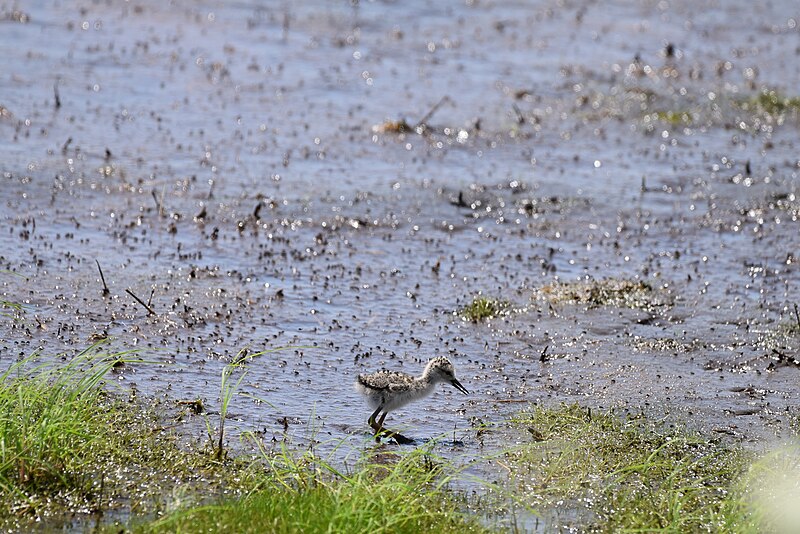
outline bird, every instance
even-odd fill
[[[388,431],[382,426],[388,412],[431,394],[438,382],[447,382],[454,386],[457,390],[465,394],[470,392],[457,380],[453,364],[445,357],[435,357],[430,360],[419,377],[415,377],[409,374],[401,372],[384,370],[369,374],[359,374],[355,384],[356,390],[364,395],[369,405],[375,409],[368,419],[368,423],[375,432],[375,441],[380,441],[381,434],[386,434],[402,444],[412,443],[413,441],[396,432]]]

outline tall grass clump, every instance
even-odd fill
[[[102,391],[98,386],[121,356],[117,355],[93,355],[90,349],[77,356],[64,366],[36,365],[32,357],[13,364],[0,377],[0,490],[5,496],[20,497],[39,491],[55,491],[73,486],[71,479],[76,464],[80,463],[83,451],[93,440],[102,438],[103,432],[95,432],[96,424],[93,420],[101,400]]]
[[[148,363],[133,358],[130,352],[104,353],[97,343],[64,363],[61,358],[50,358],[41,363],[36,355],[13,364],[0,375],[0,528],[8,530],[29,530],[35,525],[57,530],[86,521],[91,517],[115,518],[168,512],[225,492],[231,496],[252,488],[260,467],[245,459],[218,461],[194,447],[172,430],[171,413],[158,400],[142,403],[114,389],[108,374],[115,368],[125,369],[136,363]]]

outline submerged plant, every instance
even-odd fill
[[[0,316],[4,316],[10,318],[14,316],[1,310],[5,309],[10,309],[16,312],[20,312],[23,308],[21,304],[5,300],[0,299]]]
[[[656,119],[667,123],[674,126],[683,125],[691,125],[693,122],[693,113],[690,111],[674,111],[671,110],[667,111],[658,111],[653,114]]]
[[[14,316],[4,311],[6,309],[14,310],[12,311],[19,313],[24,309],[22,304],[12,301],[0,298],[0,316],[4,316],[10,318]],[[15,275],[21,278],[25,278],[18,273],[4,270],[0,272],[0,273],[5,274],[10,274]]]

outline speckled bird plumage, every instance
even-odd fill
[[[376,430],[376,439],[382,430],[382,423],[387,413],[428,395],[435,389],[435,385],[440,382],[447,382],[463,393],[469,393],[456,378],[454,368],[451,362],[446,357],[435,357],[428,362],[422,374],[417,377],[401,372],[384,370],[369,374],[362,374],[358,375],[355,388],[365,396],[369,405],[376,410],[369,419],[370,426]],[[376,424],[375,419],[382,411],[381,421]]]

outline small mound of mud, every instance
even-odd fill
[[[685,342],[675,338],[665,337],[659,337],[655,338],[636,338],[631,341],[632,348],[638,352],[643,353],[661,352],[664,353],[671,352],[677,354],[686,354],[691,353],[703,347],[703,343],[696,340]]]

